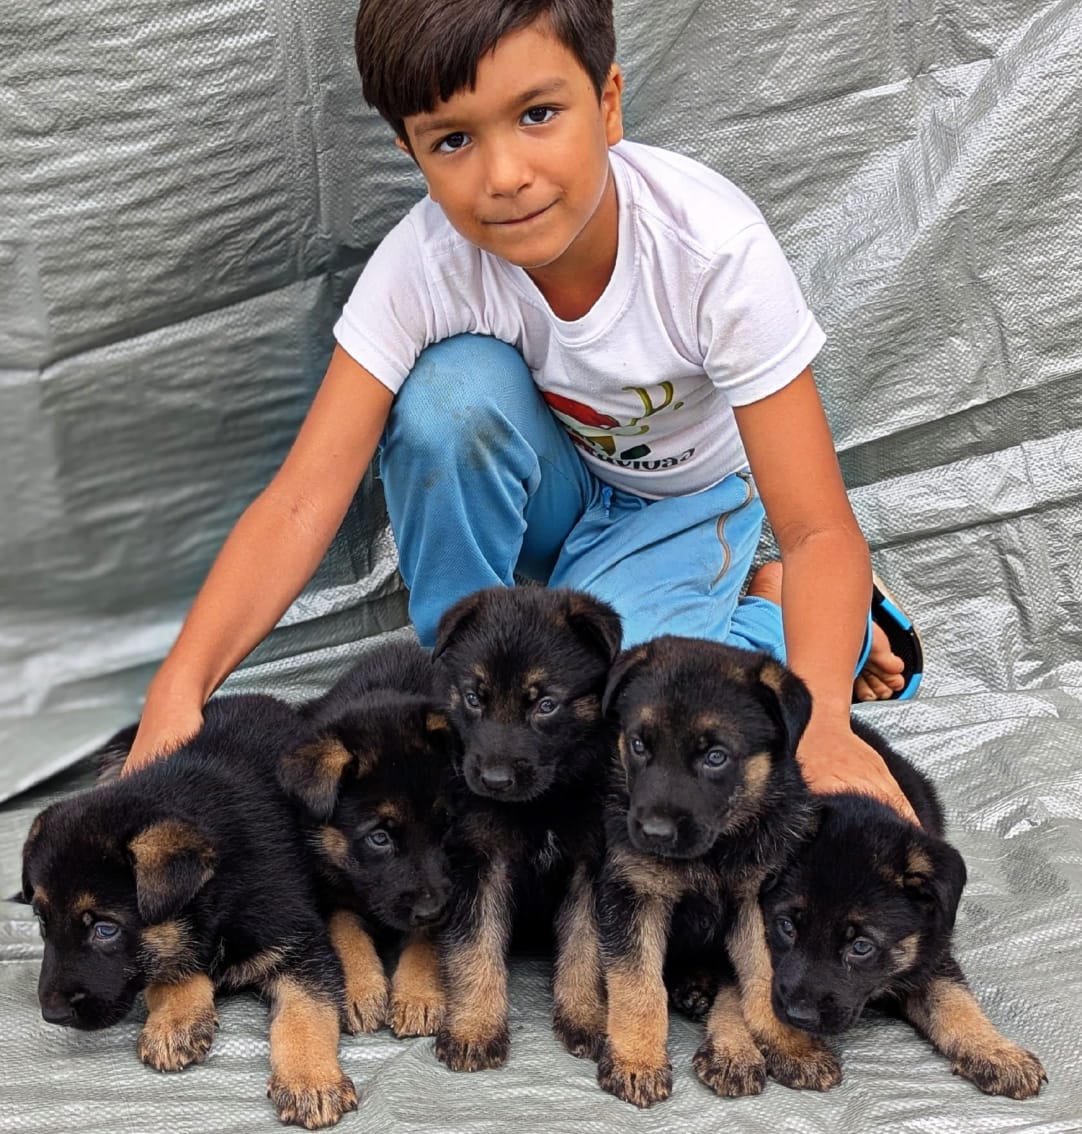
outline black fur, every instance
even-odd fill
[[[251,983],[264,990],[287,977],[320,1002],[341,1004],[342,974],[317,907],[311,862],[297,814],[275,779],[278,759],[310,738],[310,727],[288,706],[274,698],[252,695],[218,698],[207,705],[202,730],[168,759],[156,761],[135,773],[51,805],[35,821],[23,851],[23,893],[41,920],[45,948],[38,989],[44,1018],[50,1022],[86,1029],[107,1027],[123,1018],[145,986],[170,986],[205,973],[216,986],[237,987]],[[326,1098],[307,1100],[296,1115],[296,1097],[280,1104],[280,1117],[310,1125],[325,1124],[356,1104],[351,1083],[340,1075],[325,1091],[339,1093],[332,1118],[325,1113]],[[210,1042],[207,1035],[191,1052],[170,1056],[169,1070],[200,1060]]]
[[[473,1037],[455,1025],[472,993],[465,991],[453,966],[464,949],[484,948],[495,986],[504,990],[506,953],[512,929],[530,939],[550,931],[556,918],[558,973],[560,935],[579,925],[585,940],[593,934],[592,892],[587,892],[602,851],[601,802],[609,741],[600,703],[608,671],[619,648],[621,629],[616,613],[590,596],[568,590],[524,587],[487,589],[468,596],[446,612],[439,625],[434,655],[444,678],[451,720],[463,742],[461,765],[466,791],[458,797],[452,847],[454,907],[442,941],[448,965],[449,1020],[437,1038],[437,1055],[456,1070],[498,1066],[507,1057],[508,1043],[505,1013],[496,1009],[489,1029]],[[585,1007],[568,1017],[557,977],[556,1027],[566,1045],[578,1055],[594,1051],[598,1021],[588,1022]],[[495,905],[484,942],[479,912],[489,898]]]
[[[854,730],[879,753],[910,802],[921,824],[918,828],[875,799],[857,794],[828,795],[816,799],[817,817],[809,835],[761,897],[774,970],[772,996],[775,1013],[792,1025],[823,1036],[842,1033],[854,1024],[867,1004],[906,1016],[955,1062],[955,1070],[976,1082],[984,1090],[1020,1098],[1037,1093],[1045,1075],[1036,1058],[997,1034],[983,1019],[969,993],[956,992],[952,1001],[965,1009],[950,1012],[945,1008],[952,985],[964,989],[964,977],[951,952],[953,926],[967,873],[962,857],[944,838],[943,811],[932,783],[869,726],[854,720]],[[969,1034],[959,1032],[960,1020]]]

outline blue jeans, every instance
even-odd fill
[[[738,596],[758,544],[764,512],[749,473],[735,473],[705,492],[650,501],[606,485],[588,468],[538,392],[524,361],[514,348],[488,337],[461,335],[425,349],[396,399],[381,444],[381,475],[413,621],[421,643],[432,645],[440,615],[456,600],[486,585],[513,585],[515,574],[588,592],[610,604],[623,618],[625,647],[668,633],[708,638],[785,657],[780,607],[764,599]]]

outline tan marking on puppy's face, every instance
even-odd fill
[[[190,974],[197,966],[194,938],[188,923],[182,920],[173,920],[144,928],[140,937],[140,951],[148,979],[152,983],[166,981],[177,976]]]
[[[764,796],[771,772],[771,758],[769,753],[761,752],[751,756],[741,762],[742,782],[732,793],[729,817],[721,829],[721,834],[726,835],[738,830],[748,819],[756,817],[762,813]]]
[[[917,960],[921,939],[919,933],[913,933],[900,941],[890,948],[888,956],[888,969],[891,974],[900,974],[912,969]]]
[[[378,817],[383,822],[401,826],[408,824],[411,818],[407,806],[393,800],[381,800],[377,805],[375,810]]]
[[[926,878],[934,876],[934,869],[930,858],[925,850],[915,843],[910,845],[907,852],[906,873],[912,875],[920,875]]]
[[[336,866],[343,867],[350,856],[350,844],[343,832],[333,826],[325,825],[318,829],[315,838],[318,853],[325,859]]]
[[[70,910],[72,915],[77,918],[81,918],[84,914],[91,913],[99,908],[99,900],[92,892],[84,891],[75,896],[72,900],[70,906]]]

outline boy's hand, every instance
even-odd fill
[[[158,721],[148,701],[141,719],[138,731],[120,773],[121,777],[125,777],[157,760],[168,756],[198,732],[204,722],[201,711],[181,713],[174,712],[164,721]]]
[[[813,793],[822,794],[852,792],[870,795],[889,805],[903,818],[919,826],[919,821],[908,800],[888,770],[881,756],[853,732],[847,722],[820,722],[813,717],[798,746],[797,756],[805,780]]]

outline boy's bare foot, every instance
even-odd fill
[[[888,699],[904,685],[904,660],[892,652],[886,633],[879,625],[873,622],[871,646],[863,667],[854,682],[854,701],[871,701]],[[781,605],[783,568],[780,561],[772,561],[759,566],[749,582],[748,593]]]

